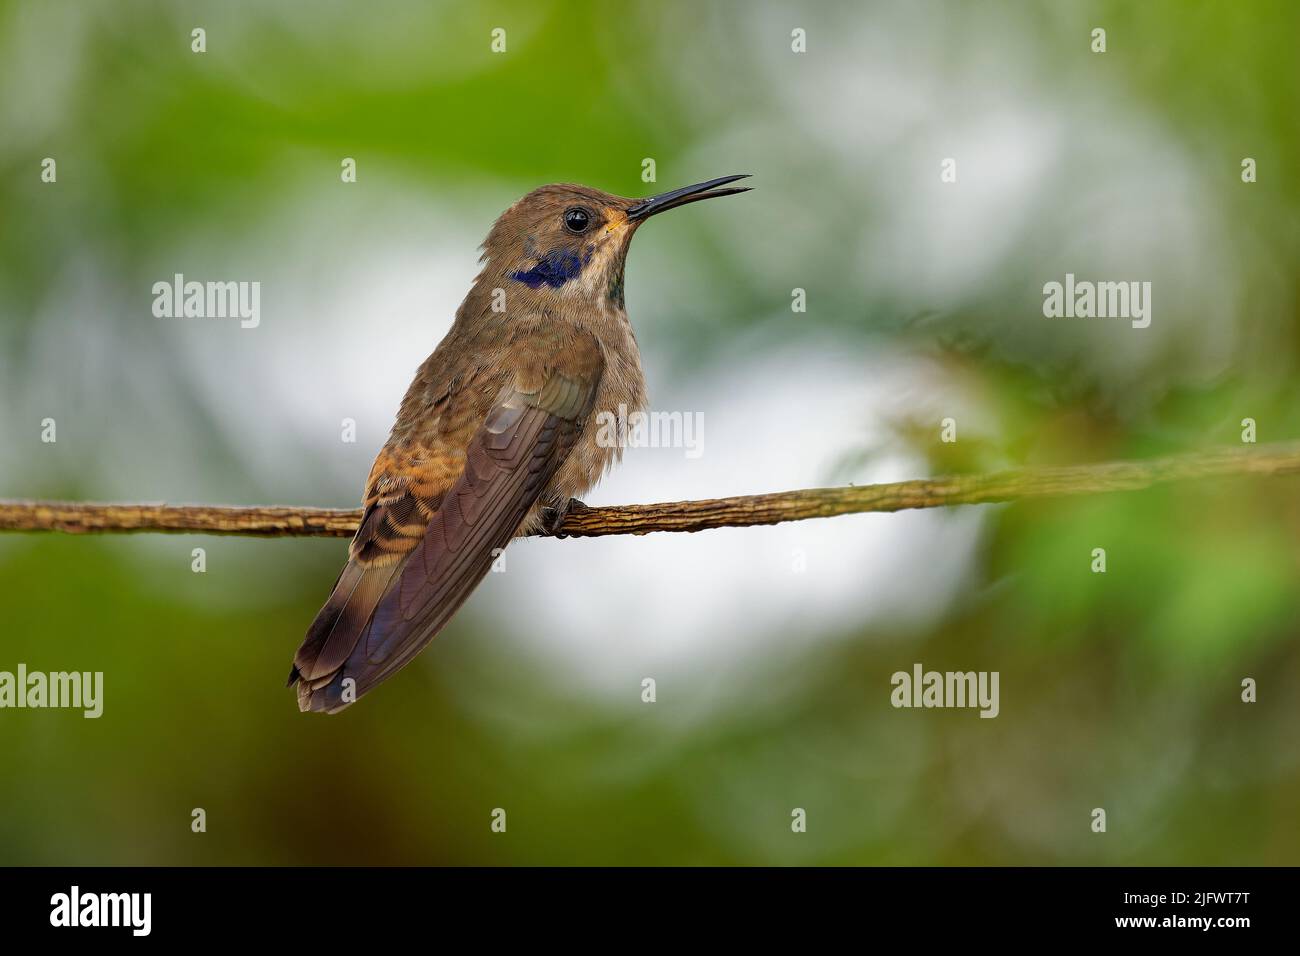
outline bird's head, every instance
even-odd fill
[[[483,245],[484,270],[478,282],[502,286],[508,291],[527,289],[545,299],[602,296],[621,308],[624,260],[632,237],[641,224],[658,213],[697,201],[747,191],[747,187],[720,188],[746,176],[734,175],[684,187],[646,199],[625,198],[577,184],[555,184],[543,186],[518,199],[496,222]]]

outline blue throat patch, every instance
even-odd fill
[[[546,285],[557,289],[580,274],[585,261],[575,253],[564,251],[552,251],[545,254],[534,267],[526,271],[516,271],[510,274],[511,278],[521,282],[533,289]]]

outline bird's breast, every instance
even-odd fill
[[[644,411],[647,404],[647,393],[637,342],[625,315],[610,315],[597,334],[602,350],[605,366],[592,411],[572,452],[557,472],[544,497],[554,501],[583,496],[595,485],[606,471],[621,459],[626,442],[628,416]]]

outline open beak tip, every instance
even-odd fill
[[[725,196],[752,190],[752,187],[717,188],[748,177],[752,174],[734,174],[728,176],[687,186],[643,200],[627,210],[628,219],[634,221],[643,220],[660,212],[703,199]]]

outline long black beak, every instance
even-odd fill
[[[747,192],[753,187],[742,187],[723,189],[715,188],[747,177],[751,174],[736,174],[684,187],[643,200],[629,208],[626,213],[628,221],[636,222],[670,209],[701,200]]]

